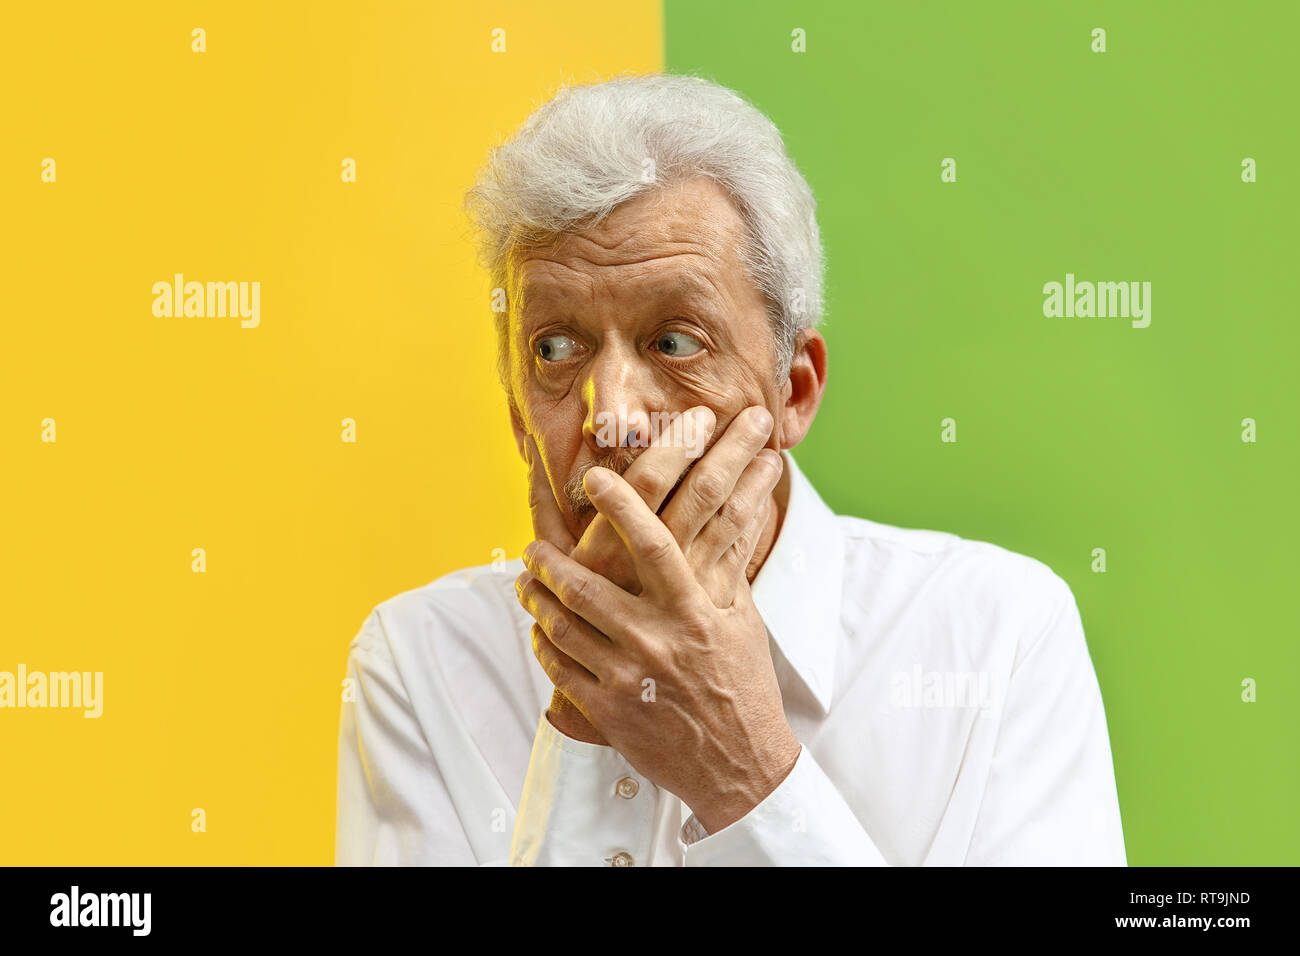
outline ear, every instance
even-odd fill
[[[827,382],[827,343],[816,329],[804,329],[796,342],[788,379],[782,389],[783,404],[780,411],[781,449],[794,448],[806,435],[819,409]]]
[[[527,431],[524,426],[513,398],[508,398],[508,406],[511,425],[521,459],[528,463],[527,444]]]

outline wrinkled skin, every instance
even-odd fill
[[[588,710],[558,689],[548,716],[558,729],[575,738],[613,745],[653,781],[684,797],[710,831],[744,814],[744,804],[779,783],[799,752],[784,716],[763,628],[747,590],[778,533],[789,485],[772,453],[799,443],[813,420],[826,382],[826,344],[815,331],[804,332],[785,381],[775,381],[778,364],[763,296],[748,279],[736,254],[744,225],[724,190],[706,178],[696,178],[618,207],[602,224],[565,235],[549,247],[525,251],[512,261],[508,336],[512,428],[530,470],[535,534],[550,546],[539,551],[556,583],[587,571],[618,590],[606,603],[639,618],[638,643],[592,627],[538,580],[533,566],[520,577],[520,600],[538,620],[533,645],[547,672],[587,698]],[[671,659],[674,671],[658,673],[675,691],[669,706],[649,707],[622,682],[619,694],[598,699],[572,682],[584,669],[549,640],[546,623],[573,636],[590,630],[617,654],[605,660],[626,679]],[[603,445],[614,417],[648,433],[652,413],[679,413],[698,407],[703,418],[714,417],[707,453],[698,461],[660,449],[615,449]],[[638,555],[626,535],[635,526],[646,543],[662,530],[674,554]],[[583,475],[608,474],[622,487],[591,494],[584,489]],[[646,589],[639,576],[647,568],[679,585],[676,591]],[[709,654],[709,634],[726,632],[731,654]],[[678,740],[689,753],[666,753],[653,740]],[[624,533],[598,507],[620,513]],[[616,739],[590,720],[594,707]],[[610,619],[606,627],[618,632],[632,622]],[[748,704],[739,715],[733,699],[742,692]],[[623,595],[643,601],[639,606],[620,604]],[[641,515],[625,497],[634,491]]]

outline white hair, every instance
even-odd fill
[[[767,300],[781,380],[788,372],[798,334],[821,322],[824,261],[812,190],[786,152],[780,132],[764,114],[732,90],[695,76],[652,74],[618,77],[602,82],[564,87],[526,119],[512,139],[492,150],[464,204],[479,233],[479,255],[494,288],[506,290],[512,251],[542,244],[589,224],[598,224],[617,206],[639,196],[703,174],[728,191],[747,230],[738,254],[751,280]],[[506,313],[497,317],[500,339],[499,368],[504,385],[507,372]]]

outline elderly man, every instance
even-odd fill
[[[499,368],[515,439],[528,467],[535,540],[509,569],[467,568],[379,604],[352,643],[348,671],[358,692],[341,715],[336,860],[341,864],[692,865],[801,864],[897,865],[1125,864],[1124,847],[1102,701],[1071,590],[1046,565],[988,544],[833,514],[788,453],[812,427],[827,382],[827,346],[820,333],[822,257],[813,196],[770,121],[733,92],[696,78],[645,75],[566,89],[532,115],[509,143],[495,150],[466,202],[482,234],[483,259],[507,308],[498,310]]]

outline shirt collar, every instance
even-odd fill
[[[844,543],[839,521],[786,451],[781,452],[790,480],[789,499],[780,532],[751,587],[752,597],[772,639],[818,702],[824,714],[829,713],[834,683],[836,649],[839,641],[843,579]]]

